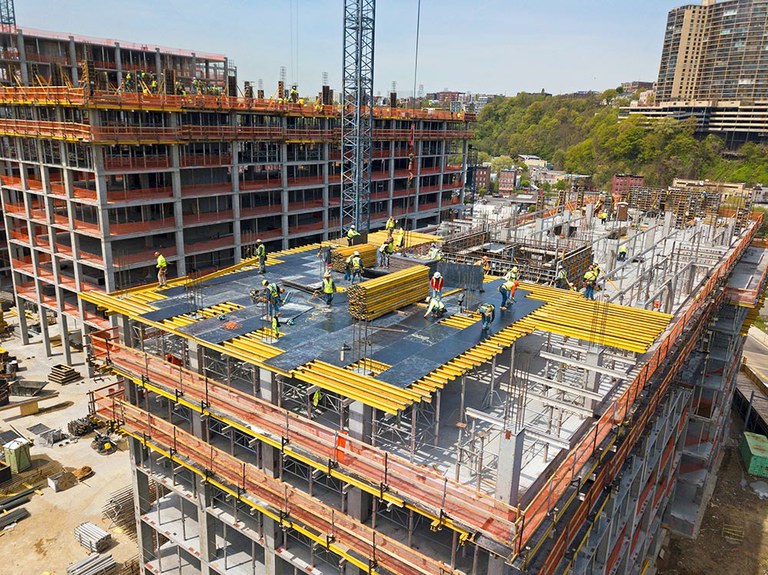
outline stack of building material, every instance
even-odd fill
[[[23,507],[19,507],[1,515],[0,516],[0,530],[4,529],[9,526],[29,516],[29,512]]]
[[[82,378],[82,376],[75,369],[70,366],[62,364],[54,365],[48,378],[49,382],[57,383],[63,385],[69,384]]]
[[[343,273],[345,268],[346,260],[349,256],[353,255],[355,251],[359,252],[362,259],[363,267],[366,268],[375,267],[377,264],[377,247],[370,244],[362,244],[354,246],[336,248],[332,253],[332,269],[337,272]]]
[[[424,300],[429,292],[429,270],[427,266],[418,265],[352,286],[347,290],[350,314],[357,319],[373,320],[399,308]]]
[[[86,417],[75,419],[69,422],[67,427],[70,435],[78,437],[81,437],[96,429],[98,421],[93,418],[86,416]]]
[[[129,485],[112,493],[102,509],[103,516],[111,521],[110,528],[113,526],[119,528],[130,536],[135,538],[136,532],[136,523],[134,513],[133,487]],[[150,480],[148,488],[149,497],[151,502],[155,500],[156,488],[154,481]]]
[[[67,575],[110,575],[116,572],[117,565],[111,554],[107,555],[102,555],[97,553],[93,553],[87,557],[68,566],[67,571]]]
[[[108,532],[89,522],[85,522],[77,526],[74,531],[75,537],[82,546],[90,551],[97,552],[105,551],[111,544],[111,536]]]

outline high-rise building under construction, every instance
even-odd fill
[[[0,34],[0,80],[2,183],[4,219],[10,250],[8,257],[20,310],[29,307],[56,316],[65,341],[73,330],[83,333],[107,323],[93,305],[77,301],[77,292],[121,289],[144,283],[155,274],[154,252],[159,249],[167,259],[169,277],[234,265],[261,239],[271,251],[335,237],[339,232],[341,185],[340,110],[327,89],[319,97],[292,101],[285,85],[266,95],[237,85],[236,72],[228,59],[221,55],[6,27]],[[472,116],[441,111],[378,107],[374,111],[370,206],[370,226],[381,226],[391,214],[407,229],[438,223],[461,203],[465,152]],[[47,322],[41,321],[46,344],[49,340]]]

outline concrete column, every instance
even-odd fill
[[[594,204],[586,204],[585,208],[584,227],[586,229],[590,229],[592,226],[592,220],[594,213]]]
[[[69,40],[69,51],[71,71],[71,75],[72,81],[74,85],[79,85],[79,78],[77,58],[76,47],[74,37],[70,35]]]
[[[46,308],[42,304],[38,304],[38,309],[40,328],[41,333],[43,340],[46,357],[51,357],[52,355],[50,337],[47,320]]]
[[[121,55],[121,50],[119,42],[115,42],[115,60],[118,86],[122,84],[123,76],[122,62]]]
[[[201,562],[202,575],[207,575],[210,573],[208,565],[216,556],[215,520],[207,513],[207,509],[211,506],[213,497],[211,486],[199,477],[196,478],[197,486],[197,497],[199,536],[199,546]],[[183,498],[180,503],[183,505]]]
[[[663,235],[668,236],[672,228],[672,222],[674,214],[670,211],[666,211],[664,214]]]
[[[645,232],[643,240],[643,251],[647,250],[656,245],[656,229],[658,228],[652,226]]]
[[[232,181],[232,199],[233,221],[234,259],[234,263],[240,263],[242,254],[242,244],[240,214],[241,205],[239,183],[239,160],[237,147],[237,142],[229,142],[231,147],[232,169],[231,167]],[[233,113],[231,116],[232,125],[236,125],[237,118],[237,114]]]
[[[356,401],[349,406],[349,433],[352,438],[363,441],[366,443],[371,443],[373,409],[358,401]],[[362,522],[367,521],[370,516],[372,503],[371,496],[357,488],[351,488],[348,494],[348,513],[354,518]]]
[[[264,558],[265,573],[277,575],[283,575],[284,572],[283,567],[284,562],[276,555],[275,550],[281,546],[279,535],[279,528],[276,522],[272,519],[268,517],[263,517],[263,536]]]
[[[185,247],[184,242],[183,204],[181,187],[180,168],[180,159],[179,146],[173,143],[170,148],[173,171],[171,173],[171,181],[174,201],[173,203],[175,227],[175,240],[177,252],[177,276],[180,277],[186,275]],[[169,127],[177,127],[178,119],[175,112],[169,115]]]
[[[289,218],[287,214],[289,201],[288,200],[288,193],[287,189],[288,185],[287,156],[287,143],[281,143],[281,152],[282,160],[280,168],[282,187],[281,195],[282,213],[282,231],[283,235],[282,242],[282,249],[289,249],[288,235],[289,233]],[[287,128],[287,122],[285,118],[282,119],[283,128]]]
[[[158,85],[160,80],[160,76],[162,72],[162,60],[160,50],[159,48],[156,48],[155,53],[155,68],[158,80]]]
[[[21,334],[22,343],[25,345],[29,344],[30,340],[27,320],[25,312],[25,300],[20,297],[16,297],[16,306],[18,314],[19,320],[19,326]]]
[[[498,455],[497,481],[495,492],[495,496],[502,501],[506,502],[513,506],[517,505],[519,501],[519,490],[525,434],[524,428],[517,433],[507,430],[500,435]],[[501,558],[489,557],[488,575],[503,575],[510,572],[508,567]]]
[[[70,365],[72,364],[72,356],[69,341],[69,336],[67,318],[63,312],[59,310],[59,322],[61,339],[62,345],[65,364]]]
[[[330,194],[329,185],[329,143],[321,143],[323,162],[321,166],[322,170],[323,184],[323,195],[322,199],[324,208],[323,213],[323,240],[329,240],[329,219],[328,215],[329,211]],[[327,119],[322,121],[327,124]]]
[[[17,32],[17,46],[19,53],[19,59],[21,78],[23,85],[29,85],[29,73],[27,65],[25,46],[23,32],[19,29]]]
[[[265,370],[260,370],[260,390],[261,398],[274,404],[279,405],[279,387],[275,375]],[[278,450],[262,443],[262,466],[264,472],[270,474],[274,477],[278,475],[281,455]]]
[[[150,494],[148,477],[144,473],[139,471],[139,460],[142,448],[139,442],[134,439],[130,439],[131,463],[133,490],[134,514],[136,521],[137,546],[141,555],[140,559],[142,564],[153,557],[153,547],[152,528],[145,524],[140,518],[144,514],[148,512],[150,508]]]

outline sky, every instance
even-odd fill
[[[417,0],[378,0],[376,10],[374,92],[387,94],[395,80],[399,96],[411,95],[415,82],[429,92],[451,90],[512,95],[522,91],[565,93],[583,90],[604,90],[632,80],[654,81],[657,76],[667,11],[688,2],[669,0],[460,0],[422,0],[418,66],[415,66]],[[342,64],[343,0],[16,0],[17,26],[225,54],[238,66],[238,82],[263,80],[267,96],[276,89],[281,66],[285,66],[288,83],[298,82],[301,95],[317,93],[322,83],[323,72],[327,72],[332,89],[339,90]]]

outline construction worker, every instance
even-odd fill
[[[393,234],[395,248],[398,249],[402,248],[404,245],[404,240],[405,232],[403,228],[397,228]]]
[[[281,323],[279,317],[280,314],[278,310],[271,318],[271,326],[273,333],[274,337],[280,337],[282,334],[280,328]]]
[[[133,91],[134,87],[134,82],[132,74],[128,72],[125,77],[124,84],[126,90],[129,91]]]
[[[389,267],[389,257],[392,252],[392,245],[391,241],[385,240],[377,250],[378,262],[378,267]]]
[[[351,246],[355,243],[355,239],[361,235],[356,229],[355,224],[351,224],[347,234],[348,245]]]
[[[603,225],[605,226],[608,218],[608,214],[606,211],[603,211],[599,212],[598,217]]]
[[[562,264],[558,264],[558,270],[556,274],[555,281],[555,287],[562,289],[566,289],[569,285],[566,271]]]
[[[504,280],[506,281],[513,280],[517,280],[518,278],[519,270],[517,266],[513,266],[508,273],[504,275]]]
[[[345,261],[344,274],[344,280],[348,282],[351,280],[352,274],[352,261],[354,254],[347,256]]]
[[[437,243],[432,243],[429,250],[427,254],[427,258],[430,259],[436,259],[440,252],[440,249]]]
[[[481,314],[482,318],[482,329],[485,331],[489,329],[491,324],[495,319],[495,308],[492,304],[488,303],[484,303],[479,305],[477,311]]]
[[[594,272],[595,276],[596,281],[597,280],[602,270],[600,268],[598,263],[594,261],[590,269]]]
[[[391,235],[396,226],[395,219],[391,216],[390,216],[387,221],[385,225],[385,231],[387,231],[389,236],[390,235]]]
[[[183,85],[180,81],[176,81],[175,86],[175,94],[178,95],[186,95],[186,91]]]
[[[622,262],[626,261],[627,256],[628,252],[628,247],[626,242],[619,244],[617,260]]]
[[[501,306],[500,305],[501,310],[507,310],[507,302],[510,301],[513,303],[516,301],[514,297],[517,287],[520,284],[515,280],[509,279],[511,280],[504,281],[499,287],[499,291],[502,297]]]
[[[157,79],[153,78],[150,83],[150,92],[155,95],[158,91],[158,84]]]
[[[363,269],[362,259],[359,252],[355,251],[352,257],[351,263],[352,265],[352,274],[351,283],[354,284],[356,277],[358,281],[362,281],[362,277]]]
[[[330,271],[326,271],[323,278],[322,283],[322,290],[324,295],[325,301],[327,306],[331,306],[332,302],[333,296],[336,290],[335,284],[331,276]]]
[[[436,318],[442,317],[446,313],[446,308],[441,298],[435,297],[428,297],[426,301],[428,302],[428,306],[426,311],[423,317],[426,318],[431,314]]]
[[[282,303],[281,292],[285,292],[274,282],[270,283],[266,278],[261,282],[264,287],[265,296],[267,304],[267,314],[271,316],[279,312],[280,306]]]
[[[477,265],[480,265],[482,268],[485,275],[489,274],[491,270],[491,264],[489,260],[488,256],[482,256],[481,260],[477,262],[476,266]]]
[[[585,286],[585,298],[589,300],[595,300],[594,296],[596,283],[597,279],[597,274],[591,267],[584,275],[583,279]]]
[[[332,251],[330,245],[324,245],[319,248],[317,255],[318,258],[320,258],[322,266],[322,273],[325,274],[325,272],[330,271],[332,260]]]
[[[442,301],[442,292],[444,285],[444,279],[440,272],[435,272],[430,281],[431,297]]]
[[[299,99],[299,94],[296,85],[292,85],[290,91],[289,98],[292,103],[298,103]]]
[[[258,259],[259,269],[258,274],[264,274],[266,270],[265,264],[266,258],[266,248],[261,239],[257,240],[257,245],[255,255]]]
[[[155,251],[154,255],[157,259],[156,267],[158,271],[157,277],[158,281],[159,287],[166,287],[167,262],[165,258],[159,251]]]

